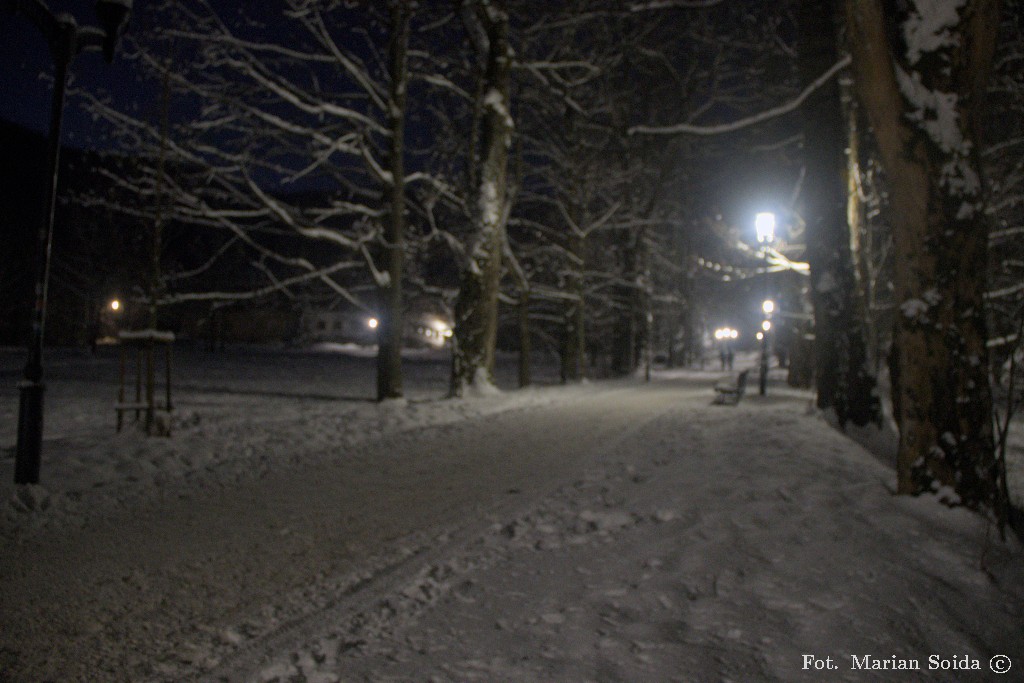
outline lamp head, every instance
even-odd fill
[[[108,63],[112,62],[116,45],[127,22],[132,6],[133,0],[96,0],[95,12],[101,27],[105,35],[102,48],[104,58]]]
[[[758,242],[763,244],[773,242],[775,238],[776,219],[774,214],[769,212],[762,212],[755,215],[755,229]]]

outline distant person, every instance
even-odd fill
[[[724,348],[720,350],[720,358],[721,368],[723,371],[726,369],[728,360],[726,351]]]
[[[726,354],[727,366],[729,370],[733,369],[734,358],[734,354],[731,348],[728,348]]]
[[[99,321],[92,321],[87,328],[87,336],[91,355],[96,355],[99,338],[101,331]]]

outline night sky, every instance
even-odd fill
[[[24,16],[3,11],[0,15],[0,61],[4,65],[0,72],[0,89],[5,95],[0,101],[0,118],[40,132],[47,132],[49,124],[49,110],[52,93],[53,61],[42,33]],[[130,96],[135,94],[136,80],[130,66],[116,57],[113,64],[107,65],[99,51],[80,54],[72,65],[70,84],[84,86],[91,90],[102,89]],[[90,118],[70,103],[65,109],[63,142],[75,146],[89,146],[90,139],[94,137]],[[53,0],[48,3],[54,13],[67,12],[73,15],[81,26],[93,26],[97,25],[92,2],[67,0]]]

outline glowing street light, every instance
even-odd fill
[[[731,328],[725,327],[723,328],[719,328],[714,331],[714,335],[715,339],[720,341],[724,340],[735,339],[738,337],[738,331]]]
[[[772,212],[762,212],[755,215],[755,230],[758,242],[761,244],[769,244],[775,240],[776,217]]]
[[[114,300],[110,301],[109,306],[110,310],[116,312],[120,311],[121,307],[121,302],[115,298]]]
[[[379,320],[372,317],[367,320],[367,325],[370,329],[374,329],[378,328],[379,324]]]
[[[771,328],[771,322],[768,320],[764,320],[762,323],[761,327],[764,332],[769,332]]]
[[[774,301],[770,300],[765,300],[762,304],[762,310],[768,317],[773,313],[775,309],[775,305]]]

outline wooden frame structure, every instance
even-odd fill
[[[153,435],[156,424],[156,411],[161,410],[170,413],[173,409],[171,385],[172,349],[175,337],[173,333],[149,329],[144,330],[120,332],[118,336],[120,346],[119,383],[118,397],[115,405],[116,417],[116,431],[120,432],[124,424],[124,413],[134,412],[135,423],[143,419],[146,435]],[[156,358],[159,348],[163,348],[164,364],[164,401],[162,405],[156,401]],[[126,382],[128,378],[128,357],[135,350],[134,402],[126,402]],[[169,437],[169,425],[164,425],[158,433]]]

